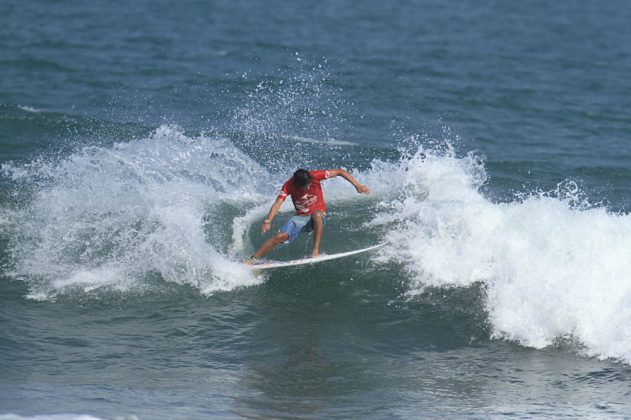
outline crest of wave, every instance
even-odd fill
[[[13,274],[27,281],[31,289],[30,298],[46,299],[69,290],[126,290],[146,287],[151,276],[161,276],[165,281],[194,286],[205,294],[251,284],[257,281],[238,263],[226,255],[229,243],[219,231],[232,224],[231,216],[266,199],[259,193],[267,188],[266,171],[238,149],[228,139],[187,136],[176,127],[161,126],[149,137],[107,147],[90,146],[60,160],[43,158],[25,165],[5,164],[1,170],[17,184],[27,203],[12,213],[11,223],[15,228],[11,238]]]
[[[493,203],[479,191],[487,179],[482,159],[473,154],[458,158],[450,147],[442,152],[422,150],[395,163],[375,162],[367,178],[384,191],[390,191],[380,203],[378,215],[368,224],[390,229],[387,238],[392,245],[380,255],[380,260],[401,263],[410,275],[410,295],[421,293],[425,287],[465,287],[481,281],[486,287],[488,316],[495,336],[516,341],[524,345],[539,348],[553,344],[560,339],[578,341],[586,354],[603,358],[615,358],[631,363],[631,215],[610,213],[604,207],[595,207],[580,199],[578,188],[571,182],[561,182],[555,191],[531,194],[511,202]]]

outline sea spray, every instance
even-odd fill
[[[340,87],[335,85],[327,69],[326,59],[319,63],[309,63],[303,60],[297,55],[296,65],[280,71],[278,77],[272,79],[267,75],[244,74],[243,79],[255,83],[247,92],[246,100],[232,111],[227,128],[230,138],[238,139],[251,156],[255,156],[262,161],[269,172],[283,176],[300,167],[316,167],[321,161],[323,156],[333,156],[338,162],[353,161],[353,157],[347,153],[349,147],[357,144],[345,138],[354,132],[347,118],[348,113],[355,105],[345,98]]]
[[[11,239],[12,273],[29,281],[32,298],[47,298],[74,287],[87,291],[103,288],[125,289],[142,287],[146,275],[157,273],[166,281],[192,285],[205,293],[258,283],[234,257],[226,255],[227,244],[209,242],[208,237],[232,224],[231,212],[237,215],[267,199],[262,193],[271,188],[266,171],[225,138],[187,137],[178,127],[161,126],[149,137],[107,147],[89,146],[61,160],[41,158],[25,165],[4,164],[2,172],[13,180],[25,206],[12,214],[13,235]]]

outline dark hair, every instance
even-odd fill
[[[306,187],[311,181],[311,178],[307,170],[303,169],[299,169],[297,170],[296,170],[293,176],[293,182],[297,187],[302,188]]]

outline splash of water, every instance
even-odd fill
[[[32,298],[46,299],[73,288],[87,291],[104,288],[122,290],[145,287],[147,276],[158,275],[166,281],[196,286],[203,294],[258,283],[228,252],[221,240],[222,233],[232,222],[232,217],[265,201],[269,184],[267,171],[234,146],[228,139],[202,137],[190,138],[176,127],[161,126],[148,138],[117,144],[112,147],[86,147],[61,160],[42,158],[25,165],[5,164],[1,170],[21,187],[27,206],[11,213],[11,225],[15,227],[11,241],[13,274],[28,280]]]

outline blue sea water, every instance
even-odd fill
[[[0,8],[0,418],[219,418],[631,417],[631,215],[631,25],[631,4],[625,1],[508,2],[499,0],[366,2],[184,1],[41,2],[4,0]],[[239,263],[264,241],[257,231],[281,185],[296,168],[345,168],[374,192],[365,198],[339,178],[323,183],[329,216],[321,251],[330,254],[388,241],[379,252],[333,262],[254,275]],[[309,236],[268,256],[281,261],[309,253]],[[292,213],[287,203],[274,222],[274,230]]]

